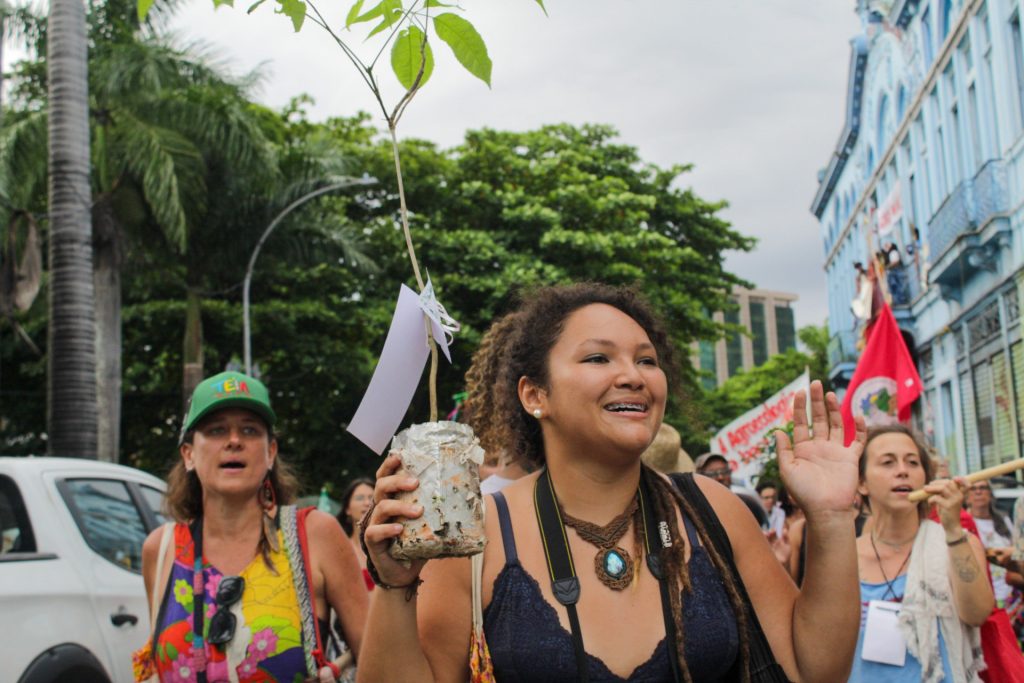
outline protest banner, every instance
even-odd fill
[[[769,452],[768,443],[774,430],[784,428],[793,418],[793,399],[797,393],[810,390],[809,370],[805,370],[802,375],[764,402],[731,422],[717,433],[712,439],[710,445],[711,452],[723,454],[732,469],[734,482],[750,484],[751,478],[758,475]]]

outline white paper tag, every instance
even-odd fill
[[[907,651],[905,639],[899,628],[898,620],[901,607],[900,603],[888,601],[872,600],[868,606],[861,657],[865,660],[901,667],[904,665]]]
[[[390,328],[379,360],[370,383],[356,413],[348,425],[348,431],[377,453],[381,454],[399,426],[411,401],[429,355],[423,312],[419,304],[419,297],[408,286],[402,285]]]

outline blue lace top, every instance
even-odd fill
[[[563,682],[577,679],[576,661],[571,635],[560,623],[555,608],[544,599],[539,584],[520,564],[506,501],[500,492],[494,495],[501,526],[506,563],[495,580],[491,602],[484,612],[484,628],[496,678],[503,683],[522,683]],[[686,661],[694,681],[708,682],[729,680],[738,656],[738,629],[725,588],[707,553],[697,540],[696,532],[689,520],[683,519],[692,551],[688,564],[693,590],[683,596],[683,625]],[[612,673],[598,656],[587,652],[589,680],[598,683],[626,680],[632,683],[660,683],[672,680],[669,646],[663,638],[657,645],[650,658],[635,669],[627,680]],[[660,611],[651,618],[662,619]]]

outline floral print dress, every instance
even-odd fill
[[[236,681],[240,683],[300,683],[306,679],[306,666],[302,638],[301,614],[282,534],[278,531],[278,551],[270,553],[272,571],[259,553],[239,575],[244,578],[245,588],[241,601],[231,608],[237,619],[234,639],[222,648],[205,643],[206,675],[209,683]],[[196,669],[197,659],[193,655],[193,573],[194,561],[193,542],[187,525],[179,523],[174,528],[175,559],[160,612],[158,634],[153,655],[162,683],[193,683],[197,680]],[[223,574],[204,559],[205,592],[204,605],[206,630],[215,611],[214,597]],[[233,665],[237,678],[230,676],[228,668]]]

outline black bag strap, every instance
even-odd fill
[[[726,531],[718,519],[717,515],[696,482],[692,473],[674,473],[669,475],[682,495],[692,506],[696,514],[701,518],[710,541],[725,560],[746,610],[748,629],[747,633],[750,650],[750,680],[754,683],[789,683],[789,679],[775,659],[752,605],[734,560],[733,550]]]
[[[536,482],[534,493],[535,508],[552,584],[552,592],[559,603],[567,608],[577,666],[577,680],[584,683],[588,680],[588,668],[576,606],[580,595],[580,587],[563,523],[548,470],[545,468]]]
[[[576,659],[578,675],[577,680],[586,683],[589,675],[586,656],[576,606],[580,596],[580,586],[549,472],[546,468],[535,483],[534,502],[555,598],[567,609]],[[665,579],[661,559],[663,544],[654,545],[651,541],[652,531],[659,529],[660,522],[655,518],[651,501],[650,483],[641,472],[640,502],[644,527],[643,534],[648,568],[659,583],[672,678],[677,683],[681,680],[675,644],[675,629],[670,600],[668,583]]]

